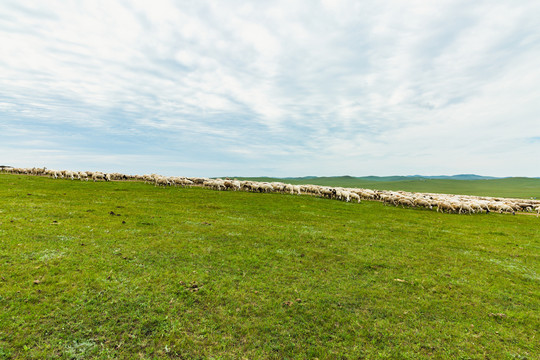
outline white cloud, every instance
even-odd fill
[[[276,175],[299,175],[447,173],[473,172],[495,175],[518,175],[540,176],[529,165],[540,144],[522,140],[540,136],[538,121],[540,34],[537,24],[540,4],[531,0],[513,4],[500,1],[383,2],[329,1],[226,2],[157,0],[151,4],[141,1],[2,2],[0,24],[0,125],[11,141],[0,146],[0,162],[23,162],[22,153],[31,151],[30,143],[14,141],[23,130],[48,152],[68,147],[75,158],[79,150],[91,157],[91,150],[101,154],[108,143],[139,141],[147,156],[166,167],[192,162],[171,160],[179,154],[188,154],[199,162],[215,168],[202,175],[218,175],[228,167],[240,172],[274,171]],[[136,147],[124,166],[134,169],[139,165]],[[79,149],[68,134],[87,141],[85,149]],[[60,131],[67,135],[57,138],[57,148],[47,140]],[[110,140],[101,144],[97,134]],[[118,150],[110,144],[111,157]],[[68,161],[69,151],[61,159]]]

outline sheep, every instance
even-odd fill
[[[452,213],[456,212],[456,210],[454,206],[450,202],[446,201],[440,201],[438,202],[437,203],[437,212],[439,212],[439,210],[442,212],[448,211],[449,213],[452,212]]]
[[[152,175],[146,174],[144,175],[142,175],[142,179],[144,182],[145,183],[149,183],[154,182],[154,177]]]
[[[316,196],[321,196],[321,187],[314,185],[301,185],[300,188],[301,192],[305,194],[308,194]]]
[[[509,204],[503,203],[499,208],[499,213],[507,212],[512,214],[515,215],[515,211],[513,207],[512,208]]]
[[[515,211],[513,207],[512,207],[508,204],[502,201],[498,200],[497,201],[493,201],[489,203],[489,206],[490,210],[495,211],[501,213],[506,212],[515,214]]]
[[[95,182],[99,180],[105,180],[105,175],[103,173],[99,172],[93,172],[92,174],[92,178],[93,182]]]
[[[41,175],[45,173],[46,169],[45,167],[41,168],[37,168],[35,167],[31,169],[31,174],[37,176]]]
[[[184,177],[172,177],[171,179],[173,183],[175,186],[179,185],[182,187],[189,186],[194,184],[193,182]]]
[[[335,190],[334,190],[330,188],[322,187],[324,188],[321,188],[320,192],[323,197],[332,198],[333,195]]]
[[[123,174],[117,173],[110,173],[109,176],[111,180],[123,180]]]
[[[284,184],[280,182],[272,182],[271,185],[274,191],[274,192],[278,192],[282,193],[285,192],[285,184]]]
[[[196,177],[192,178],[187,178],[195,184],[198,185],[203,185],[203,184],[206,180],[210,180],[206,178],[199,178]]]
[[[423,198],[415,198],[413,202],[415,206],[423,207],[428,208],[431,210],[432,209],[432,205],[431,204],[427,199]]]
[[[532,211],[532,204],[528,202],[516,202],[515,204],[520,207],[519,208],[518,211],[525,211],[529,212]]]
[[[71,178],[69,179],[73,180],[75,179],[75,175],[74,172],[70,171],[64,171],[64,176],[67,178]]]
[[[379,197],[383,204],[384,205],[391,203],[392,203],[393,198],[390,194],[383,193],[382,195],[381,193]]]
[[[350,194],[350,198],[355,200],[358,202],[356,203],[361,203],[361,199],[360,195],[356,194],[358,193],[352,192]]]
[[[217,190],[240,190],[256,192],[274,192],[296,194],[304,194],[349,202],[354,201],[360,203],[362,199],[378,200],[386,204],[405,207],[423,207],[429,209],[436,207],[438,212],[443,212],[463,214],[470,214],[494,211],[514,214],[519,211],[535,212],[537,217],[540,217],[540,201],[519,199],[424,193],[414,193],[402,191],[392,191],[349,188],[336,188],[313,185],[296,185],[277,182],[270,182],[240,181],[227,178],[223,179],[194,178],[180,177],[165,177],[157,174],[145,175],[127,175],[120,173],[107,173],[87,171],[80,172],[67,170],[53,170],[45,168],[15,168],[4,166],[0,166],[1,171],[14,174],[27,174],[36,176],[45,175],[56,179],[61,178],[78,179],[88,181],[89,177],[94,181],[112,181],[137,180],[154,183],[155,186],[187,186],[202,186]]]
[[[336,194],[336,199],[348,202],[350,201],[350,193],[347,191],[343,189],[337,189]]]
[[[459,209],[459,213],[466,213],[471,214],[475,213],[475,210],[468,204],[464,202],[461,202],[460,205]]]
[[[291,193],[289,194],[294,194],[294,189],[293,185],[289,184],[284,184],[283,191],[286,192]]]
[[[261,183],[259,186],[259,192],[273,192],[274,189],[273,188],[270,184],[266,183]]]
[[[397,204],[401,205],[404,209],[405,206],[410,207],[415,207],[413,200],[409,198],[405,197],[401,197],[397,199]]]
[[[236,190],[235,186],[233,182],[234,181],[229,180],[225,180],[223,184],[225,188],[225,189],[230,190],[228,189]]]
[[[373,200],[377,198],[377,194],[373,191],[368,189],[362,189],[360,190],[361,194],[361,197],[364,199],[369,200]]]
[[[232,183],[232,187],[234,191],[238,191],[241,190],[241,182],[237,180],[233,180]]]
[[[154,179],[154,186],[170,186],[171,184],[171,183],[168,178],[161,176],[159,176]]]
[[[489,213],[489,209],[486,209],[480,202],[476,201],[470,201],[468,204],[468,205],[474,211],[474,213],[481,212],[485,210],[488,214]]]
[[[183,179],[183,181],[181,183],[182,186],[190,186],[195,184],[191,181],[192,180],[187,179]]]
[[[56,170],[49,170],[49,174],[52,178],[57,179],[62,177],[61,172]]]

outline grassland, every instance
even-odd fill
[[[340,177],[298,178],[278,179],[280,178],[241,178],[260,181],[282,181],[295,184],[310,184],[326,186],[334,186],[383,190],[439,193],[468,195],[489,196],[519,198],[535,198],[540,199],[540,179],[536,178],[510,178],[483,180],[468,180],[434,179],[413,178],[409,179],[402,177],[388,177],[378,179],[374,177],[361,178],[346,176]]]
[[[537,217],[492,214],[468,215],[441,214],[426,210],[386,207],[376,201],[354,204],[303,196],[214,191],[197,188],[156,188],[148,184],[129,182],[95,183],[0,174],[0,359],[174,358],[187,359],[311,359],[423,359],[537,359],[540,352],[538,333],[540,326],[540,221]]]

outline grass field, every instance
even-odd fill
[[[416,178],[408,179],[403,179],[403,177],[396,177],[397,180],[388,181],[371,178],[360,178],[345,176],[341,177],[297,178],[284,179],[272,178],[241,178],[262,181],[281,181],[296,184],[310,184],[326,186],[335,186],[356,188],[364,188],[382,190],[400,190],[414,192],[424,192],[467,195],[489,196],[519,198],[535,198],[540,199],[540,179],[536,178],[511,178],[484,180],[458,180],[436,179],[420,179]],[[387,177],[389,180],[393,177]]]
[[[433,211],[387,207],[377,202],[348,203],[305,196],[214,191],[198,188],[160,188],[137,182],[96,183],[0,174],[0,359],[174,358],[179,359],[380,359],[538,359],[540,318],[540,218],[493,214],[465,215],[441,214]],[[525,195],[524,190],[500,188],[496,191]]]

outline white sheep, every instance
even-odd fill
[[[67,178],[71,178],[69,179],[73,180],[75,179],[75,175],[74,172],[67,170],[65,171],[64,172],[64,177]]]
[[[428,208],[432,210],[432,206],[431,202],[426,199],[422,197],[420,198],[415,198],[413,202],[415,206]]]
[[[504,203],[499,206],[499,213],[507,212],[508,213],[513,213],[511,214],[515,215],[515,211],[513,207],[506,203]]]
[[[350,198],[356,200],[358,204],[359,203],[361,202],[361,197],[357,193],[353,192],[350,193]]]
[[[336,192],[336,198],[343,201],[349,202],[350,200],[350,192],[347,191],[343,189],[338,189]]]
[[[100,172],[93,172],[92,175],[92,180],[95,182],[101,180],[105,180],[105,174],[104,174]]]
[[[403,207],[404,208],[405,206],[410,207],[415,207],[414,203],[414,199],[407,197],[401,196],[403,197],[401,197],[397,199],[397,203]]]
[[[444,211],[455,213],[456,211],[456,210],[452,203],[451,203],[447,201],[440,201],[438,202],[437,203],[437,212],[441,211],[442,212],[446,212]]]
[[[520,211],[535,212],[537,217],[540,217],[540,201],[519,199],[424,193],[414,193],[402,191],[389,191],[379,190],[324,187],[317,185],[296,185],[277,182],[261,182],[232,180],[228,178],[224,180],[220,179],[173,177],[165,177],[157,174],[147,175],[127,175],[120,173],[107,173],[87,171],[83,172],[75,172],[68,170],[61,171],[42,168],[22,168],[0,167],[3,172],[15,174],[44,175],[54,178],[66,178],[83,180],[104,181],[142,180],[153,183],[157,186],[179,185],[184,186],[202,186],[217,190],[242,190],[256,192],[275,192],[295,194],[305,194],[350,202],[352,200],[359,202],[363,199],[374,200],[379,200],[386,204],[392,204],[396,206],[421,207],[432,209],[436,206],[438,212],[463,213],[469,214],[494,211],[501,213],[513,213]]]
[[[154,185],[157,186],[171,186],[171,181],[167,178],[163,176],[156,176],[154,180]]]

